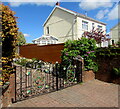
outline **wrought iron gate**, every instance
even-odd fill
[[[35,66],[34,68],[30,68],[21,66],[15,66],[16,73],[15,83],[15,98],[14,102],[19,101],[30,98],[31,97],[55,91],[71,86],[76,84],[80,82],[82,82],[82,62],[76,59],[74,62],[74,64],[70,65],[66,68],[60,64],[56,63],[56,64],[47,63],[39,68],[38,68]]]

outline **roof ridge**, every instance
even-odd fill
[[[85,15],[72,10],[59,6],[56,5],[56,7],[65,9],[66,10],[76,13],[78,15],[80,15],[84,17],[88,18],[97,22],[98,22],[102,23],[106,25],[106,23],[102,22],[90,17]]]
[[[44,22],[43,26],[44,26],[52,14],[55,10],[57,8],[68,12],[69,13],[70,13],[79,17],[83,17],[85,19],[91,20],[95,22],[100,23],[104,25],[106,25],[106,23],[102,22],[92,18],[80,13],[76,12],[72,10],[70,10],[66,8],[56,5],[52,11],[49,15],[45,22]]]
[[[59,6],[56,7],[60,7],[73,12],[77,14],[80,14],[85,16],[85,15],[72,10]]]

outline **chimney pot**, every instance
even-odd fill
[[[60,6],[60,3],[58,2],[55,4],[58,6]]]

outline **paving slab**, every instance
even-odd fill
[[[120,102],[118,99],[118,91],[118,87],[120,87],[120,86],[115,84],[103,82],[96,79],[85,83],[74,85],[76,86],[72,86],[65,89],[54,92],[48,94],[42,95],[26,100],[12,104],[11,107],[118,107],[118,101]]]

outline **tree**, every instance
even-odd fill
[[[26,44],[26,40],[22,32],[18,32],[18,34],[17,45],[20,46]]]
[[[104,30],[103,32],[101,28],[100,30],[99,28],[95,30],[93,27],[92,31],[89,32],[87,31],[84,32],[83,37],[90,38],[92,38],[96,40],[97,44],[101,44],[102,42],[110,40],[110,38],[106,37],[110,35],[106,34],[104,34]]]
[[[15,12],[11,11],[9,7],[4,5],[5,4],[0,4],[0,9],[1,15],[0,13],[1,17],[0,15],[1,22],[0,22],[2,25],[1,33],[2,41],[2,75],[3,83],[4,83],[9,80],[10,75],[13,70],[12,65],[11,66],[14,56],[15,58],[15,53],[17,41],[18,30],[17,25],[16,18],[18,18],[14,16],[15,14]]]

